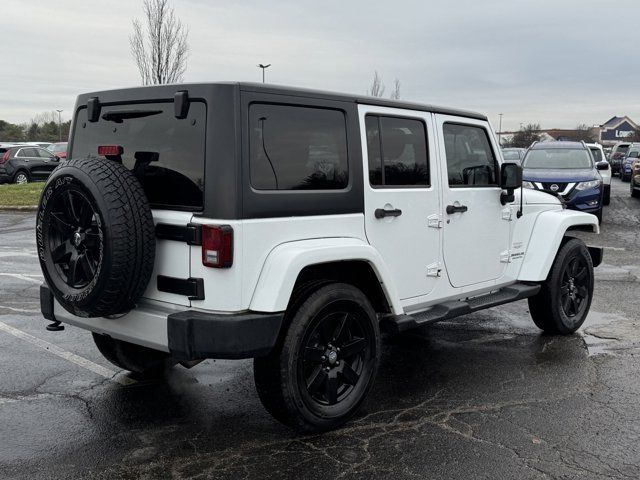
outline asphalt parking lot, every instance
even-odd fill
[[[614,178],[611,205],[605,209],[602,235],[593,241],[605,247],[605,263],[596,270],[595,297],[587,324],[573,337],[542,336],[529,318],[525,301],[431,326],[417,334],[385,339],[383,360],[377,382],[362,413],[342,430],[318,436],[298,436],[280,425],[264,411],[253,388],[252,361],[207,361],[192,369],[174,368],[161,382],[138,379],[120,371],[101,357],[88,333],[72,327],[58,333],[47,332],[39,310],[38,287],[42,280],[35,250],[33,213],[0,212],[0,478],[319,478],[506,478],[640,478],[640,254],[640,201],[629,197],[628,185]]]

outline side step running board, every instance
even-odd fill
[[[381,328],[385,331],[391,333],[399,333],[431,323],[456,317],[484,309],[520,300],[536,295],[542,286],[521,283],[517,283],[491,293],[464,300],[454,300],[435,305],[425,311],[412,314],[390,315],[384,317],[381,321]]]

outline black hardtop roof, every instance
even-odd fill
[[[585,144],[581,142],[569,141],[554,141],[552,142],[539,142],[529,147],[534,150],[543,149],[589,149]]]
[[[373,97],[362,95],[349,94],[287,86],[246,82],[213,82],[209,83],[189,83],[165,85],[145,86],[92,92],[79,95],[78,100],[79,105],[86,102],[90,97],[98,97],[101,103],[117,102],[118,97],[124,97],[129,101],[135,98],[145,100],[172,97],[175,92],[185,90],[207,91],[212,87],[225,85],[236,86],[242,91],[331,100],[386,107],[423,111],[483,120],[488,120],[485,115],[475,112],[442,107],[432,105]]]

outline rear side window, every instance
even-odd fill
[[[252,104],[249,109],[249,138],[250,175],[252,188],[259,190],[326,190],[345,189],[348,184],[348,166],[346,120],[343,112],[338,110],[306,107],[266,104]]]
[[[496,186],[498,166],[495,156],[491,147],[487,132],[484,128],[478,126],[448,123],[444,123],[443,127],[449,186]]]
[[[206,107],[203,102],[191,101],[187,118],[179,119],[175,117],[173,102],[118,105],[114,106],[103,105],[98,122],[88,122],[86,107],[78,111],[72,147],[71,158],[98,156],[98,146],[113,145],[123,147],[122,161],[138,178],[152,207],[185,210],[201,210],[203,205],[205,151]]]
[[[36,152],[40,158],[50,158],[52,157],[52,153],[42,148],[38,148],[37,147]]]
[[[397,187],[430,186],[425,125],[419,120],[398,117],[367,115],[365,120],[367,139],[369,174],[370,186],[377,187],[392,186]]]

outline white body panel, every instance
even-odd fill
[[[189,307],[190,303],[188,297],[171,293],[157,291],[157,276],[161,275],[185,279],[190,277],[190,250],[187,243],[157,239],[154,269],[143,298],[181,305]],[[193,213],[165,210],[153,210],[154,224],[162,223],[182,226],[187,225],[191,220]]]
[[[423,188],[373,188],[368,179],[368,174],[364,174],[365,226],[367,240],[386,262],[400,299],[408,299],[425,295],[432,291],[439,279],[439,275],[428,271],[437,272],[441,270],[441,228],[437,225],[441,220],[440,180],[435,142],[428,141],[428,155],[431,186]],[[427,140],[435,138],[431,113],[361,105],[359,111],[364,172],[368,172],[368,159],[365,116],[371,114],[398,116],[420,120],[426,125]],[[402,214],[396,217],[375,218],[375,209],[400,209]],[[429,217],[435,222],[435,227],[429,227]]]
[[[487,129],[495,158],[499,161],[500,157],[498,147],[486,121],[440,115],[435,115],[436,122],[442,174],[443,205],[467,206],[469,211],[461,213],[445,214],[443,248],[444,262],[451,285],[455,287],[463,287],[498,279],[504,274],[506,263],[501,260],[501,256],[509,247],[512,221],[505,219],[509,209],[501,204],[500,199],[502,189],[498,187],[475,187],[463,186],[449,187],[445,146],[442,126],[448,122],[478,126]]]

